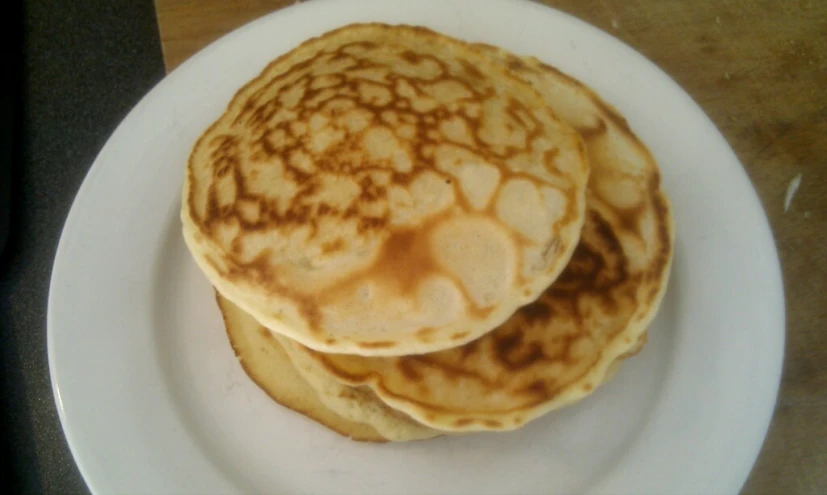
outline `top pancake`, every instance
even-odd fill
[[[183,235],[197,263],[220,293],[274,331],[320,351],[366,355],[403,355],[441,350],[473,340],[505,321],[519,307],[534,300],[559,275],[577,245],[584,217],[588,165],[582,140],[572,128],[556,119],[536,90],[465,43],[422,28],[370,24],[348,26],[308,41],[271,63],[263,73],[237,93],[227,110],[197,142],[189,159],[182,204]]]
[[[624,118],[581,83],[534,59],[521,59],[494,48],[482,46],[478,49],[536,87],[559,117],[574,126],[585,138],[592,168],[587,195],[587,215],[578,247],[562,275],[535,302],[519,309],[506,323],[482,337],[461,347],[422,355],[380,358],[319,353],[295,343],[284,347],[288,354],[301,354],[315,362],[313,373],[323,374],[351,386],[369,386],[381,400],[427,426],[444,431],[511,430],[550,411],[582,399],[602,383],[618,361],[638,351],[645,340],[645,331],[660,304],[671,266],[674,230],[668,202],[661,188],[659,169],[646,147],[635,137]]]

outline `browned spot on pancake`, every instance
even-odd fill
[[[592,384],[590,383],[584,383],[582,387],[585,392],[591,392],[593,389],[594,388]]]
[[[416,369],[412,360],[401,359],[396,361],[397,367],[406,378],[413,381],[418,381],[422,379],[422,374],[418,371]]]
[[[305,297],[294,298],[298,304],[299,312],[302,316],[311,332],[316,333],[320,332],[319,324],[321,320],[321,313],[317,304],[309,298]]]
[[[551,311],[547,303],[542,300],[538,300],[530,304],[524,306],[519,310],[519,314],[525,319],[527,323],[531,324],[538,321],[543,322],[547,321],[551,315]]]
[[[607,131],[607,127],[606,122],[602,119],[598,119],[597,124],[593,127],[584,127],[582,126],[577,129],[585,141],[591,141],[605,135]]]
[[[332,213],[338,213],[338,211],[333,209],[332,207],[328,205],[323,203],[318,206],[316,210],[316,214],[319,216],[325,216]]]
[[[481,79],[485,77],[479,69],[475,66],[469,62],[465,60],[461,60],[461,63],[466,72],[475,78]]]
[[[382,230],[385,226],[387,222],[386,218],[365,217],[361,217],[358,222],[357,230],[360,234],[364,235],[369,232],[372,231]]]
[[[437,270],[437,266],[431,255],[427,232],[412,230],[395,232],[386,240],[378,257],[371,269],[372,274],[396,285],[400,292],[410,294],[427,275]]]
[[[238,278],[251,279],[265,287],[273,294],[284,296],[295,302],[299,314],[304,320],[311,332],[318,333],[321,319],[321,313],[317,303],[314,298],[298,293],[284,286],[278,282],[269,263],[270,249],[265,249],[258,256],[248,263],[231,265],[226,277],[230,280]]]
[[[483,421],[484,424],[488,427],[494,429],[498,429],[502,427],[502,423],[501,422],[497,420],[488,419]]]
[[[474,421],[473,419],[467,418],[461,418],[454,421],[454,425],[457,427],[463,427],[473,423]]]
[[[422,341],[429,341],[432,336],[436,330],[431,327],[426,327],[417,331],[416,334],[417,338]]]
[[[463,332],[458,332],[451,335],[451,339],[454,340],[459,340],[463,339],[468,336],[470,332],[466,331],[461,331]]]
[[[322,252],[326,254],[330,254],[339,251],[343,249],[345,245],[344,240],[338,237],[336,240],[323,243],[321,247],[322,248]]]
[[[526,69],[527,67],[521,59],[517,57],[508,57],[507,65],[509,69],[517,71]]]
[[[342,382],[351,386],[361,386],[368,382],[371,375],[370,371],[361,373],[357,372],[350,372],[337,364],[337,354],[326,354],[316,351],[304,346],[300,346],[303,352],[305,352],[319,364],[323,366],[329,373],[335,376]]]
[[[391,348],[397,345],[392,341],[375,341],[373,342],[361,342],[357,343],[357,346],[366,349],[372,349]]]
[[[407,51],[402,52],[400,56],[404,60],[408,62],[413,63],[415,64],[419,62],[420,59],[420,55],[413,52],[409,50],[405,50]]]
[[[646,295],[646,302],[650,303],[654,302],[660,293],[661,289],[662,288],[658,286],[655,286],[651,287]]]
[[[460,354],[460,360],[464,359],[472,355],[476,352],[479,347],[480,342],[486,337],[482,337],[482,338],[469,342],[459,347],[458,350]]]
[[[590,237],[584,235],[569,263],[556,282],[545,293],[555,299],[577,298],[586,293],[595,293],[609,295],[611,290],[624,282],[628,279],[628,264],[621,246],[610,225],[600,215],[590,210],[587,214],[587,223],[584,228],[590,228],[592,241],[589,242]]]
[[[334,345],[337,343],[337,339],[331,338],[327,338],[324,342],[328,345]]]
[[[370,176],[364,176],[359,183],[361,190],[360,199],[364,201],[375,201],[383,197],[384,197],[386,191],[384,187],[378,186]]]
[[[553,166],[557,157],[559,156],[560,152],[559,148],[554,147],[549,149],[544,152],[544,158],[543,163],[546,168],[546,170],[552,173],[556,173],[555,167]]]
[[[620,221],[620,226],[629,233],[642,237],[642,234],[640,230],[640,222],[648,206],[643,202],[641,202],[634,206],[625,208],[614,207]]]
[[[521,389],[520,393],[545,399],[548,395],[548,386],[545,381],[541,379],[537,379]]]
[[[505,367],[511,370],[516,370],[525,368],[545,358],[541,345],[537,342],[524,342],[524,333],[518,330],[509,334],[502,335],[494,334],[492,336],[493,341],[494,359],[501,363]]]

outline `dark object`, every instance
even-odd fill
[[[19,76],[20,68],[18,60],[23,41],[19,39],[13,39],[12,45],[7,48],[13,50],[11,64],[7,65],[2,72],[2,81],[0,81],[0,88],[11,88],[0,92],[0,254],[2,254],[8,239],[11,210],[11,187],[13,144],[16,115],[16,108],[19,84]],[[2,26],[4,32],[12,34],[11,38],[17,38],[18,30],[11,30],[11,20],[20,21],[18,16],[7,15]]]
[[[50,274],[60,233],[73,200],[88,169],[115,126],[164,73],[153,0],[14,0],[3,4],[0,27],[7,35],[1,50],[0,80],[7,82],[7,70],[17,63],[18,89],[11,102],[18,117],[13,126],[9,235],[0,263],[0,452],[0,486],[12,493],[35,494],[58,494],[89,493],[72,457],[60,425],[48,368],[46,316]],[[22,50],[7,40],[22,42]]]

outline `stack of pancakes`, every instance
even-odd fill
[[[534,58],[518,57],[496,47],[463,42],[422,28],[373,24],[350,25],[307,41],[275,61],[236,94],[223,115],[198,139],[188,163],[182,206],[183,234],[192,255],[215,289],[230,341],[249,377],[278,402],[356,440],[402,441],[469,432],[510,430],[589,395],[612,375],[620,362],[640,350],[663,295],[672,258],[673,224],[655,161],[621,116],[587,87]]]

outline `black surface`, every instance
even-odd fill
[[[81,181],[108,136],[133,105],[163,76],[162,58],[152,0],[26,0],[21,22],[24,29],[22,120],[18,123],[11,182],[11,226],[8,242],[0,260],[0,356],[2,367],[2,419],[5,451],[4,482],[17,493],[67,493],[88,492],[69,451],[59,423],[49,377],[46,343],[46,310],[51,265],[63,223]],[[22,16],[14,14],[14,7],[4,3],[2,17],[10,16],[20,26]],[[8,61],[14,49],[6,45],[3,49]],[[8,67],[2,62],[0,69],[5,73]]]
[[[22,69],[22,31],[21,27],[22,13],[21,4],[12,4],[6,10],[5,15],[0,18],[0,29],[7,34],[6,42],[7,46],[5,56],[2,60],[3,69],[0,73],[0,88],[10,88],[0,92],[0,255],[3,251],[8,237],[10,214],[11,170],[15,124],[17,120],[21,90],[20,85]]]

